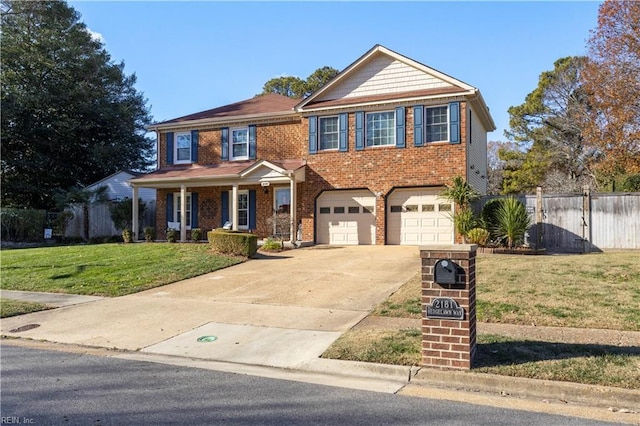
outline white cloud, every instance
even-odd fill
[[[101,33],[96,32],[91,30],[92,29],[87,28],[87,30],[93,40],[103,43],[105,42],[104,38]]]

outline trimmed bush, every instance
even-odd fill
[[[171,229],[167,229],[166,233],[166,237],[168,242],[172,243],[176,242],[178,233],[178,231],[170,228]]]
[[[191,233],[191,240],[195,241],[196,242],[201,240],[202,238],[202,229],[200,228],[192,228]]]
[[[261,248],[262,250],[267,251],[279,251],[283,249],[283,243],[272,238],[267,238],[264,242]]]
[[[133,234],[132,230],[127,228],[122,230],[122,234],[123,242],[126,243],[132,243],[133,241]]]
[[[482,209],[481,216],[481,224],[483,228],[490,231],[490,237],[493,241],[498,238],[498,232],[494,230],[497,228],[497,211],[500,207],[502,199],[498,198],[494,198],[486,202]]]
[[[153,242],[156,238],[155,228],[153,227],[145,227],[143,231],[144,233],[145,241],[148,242]]]
[[[251,257],[257,253],[257,244],[258,238],[255,234],[251,234],[242,232],[238,232],[223,230],[216,230],[207,232],[207,238],[213,249],[217,252],[224,254]]]

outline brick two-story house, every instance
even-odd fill
[[[451,215],[455,206],[437,195],[456,174],[462,176],[481,193],[486,193],[487,171],[487,132],[495,130],[494,122],[478,89],[377,44],[319,90],[302,101],[273,94],[265,95],[156,124],[149,128],[158,134],[158,170],[131,180],[133,188],[157,188],[157,236],[162,239],[169,224],[180,229],[181,240],[185,240],[191,227],[199,227],[207,230],[227,225],[234,229],[244,229],[265,237],[273,235],[273,217],[275,212],[290,214],[290,239],[325,244],[426,244],[455,242]]]

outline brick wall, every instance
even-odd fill
[[[275,160],[304,158],[305,146],[306,136],[303,135],[303,130],[300,120],[291,122],[281,123],[258,124],[256,129],[257,153],[258,159]],[[198,164],[213,164],[221,162],[221,128],[199,129],[198,140]],[[166,159],[166,133],[160,133],[159,148],[160,168],[168,166]]]
[[[303,240],[314,240],[315,200],[324,190],[352,188],[367,189],[378,196],[376,204],[376,244],[385,244],[385,230],[386,216],[384,200],[394,188],[428,186],[442,186],[457,175],[466,176],[466,140],[467,118],[465,101],[460,103],[461,144],[431,143],[421,147],[415,147],[413,137],[413,107],[405,108],[406,124],[406,148],[384,147],[366,148],[361,151],[355,151],[355,113],[348,113],[348,152],[328,151],[310,155],[308,151],[308,119],[284,123],[259,124],[257,128],[257,158],[269,160],[307,159],[306,181],[298,184],[298,218],[301,222]],[[199,130],[198,164],[211,164],[220,162],[221,139],[220,128]],[[271,234],[270,229],[265,223],[265,218],[271,215],[273,206],[272,188],[267,196],[258,187],[258,233],[262,238]],[[166,223],[166,190],[158,190],[157,224]],[[211,217],[204,217],[199,223],[202,228],[214,228],[219,226],[220,216],[211,203],[209,209]],[[166,134],[162,132],[160,136],[159,150],[160,166],[166,168]],[[198,193],[211,193],[211,198],[204,198],[219,204],[219,192],[228,188],[213,188],[206,190],[199,188]],[[163,226],[159,226],[158,237],[164,234]],[[202,195],[198,203],[203,203]]]
[[[365,148],[361,151],[355,151],[355,114],[349,113],[348,152],[328,151],[306,156],[307,162],[306,182],[302,183],[300,198],[307,201],[299,206],[299,215],[303,224],[303,240],[313,240],[314,201],[323,190],[350,188],[368,188],[373,194],[380,193],[376,205],[376,244],[385,244],[384,230],[386,221],[384,200],[395,188],[425,186],[442,186],[450,181],[455,175],[466,176],[466,114],[461,114],[461,144],[431,143],[421,147],[414,147],[413,128],[413,108],[408,107],[405,111],[406,121],[406,148],[386,147]],[[304,118],[303,127],[308,130],[308,119]],[[465,111],[465,103],[461,101],[461,111]]]
[[[423,308],[422,331],[422,357],[423,365],[440,368],[455,369],[470,369],[476,349],[476,312],[475,267],[476,245],[458,245],[446,247],[435,247],[429,250],[421,250],[422,272],[422,304]],[[454,299],[460,307],[464,309],[465,315],[463,320],[426,318],[426,305],[432,305],[435,298],[443,297]],[[442,285],[434,282],[434,267],[437,261],[443,259],[450,259],[462,269],[456,277],[456,285]]]

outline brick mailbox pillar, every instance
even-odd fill
[[[424,366],[446,369],[470,369],[476,348],[476,312],[475,269],[476,245],[461,244],[457,245],[437,245],[420,247],[420,254],[422,265],[422,304],[423,308],[422,331],[422,362]]]

